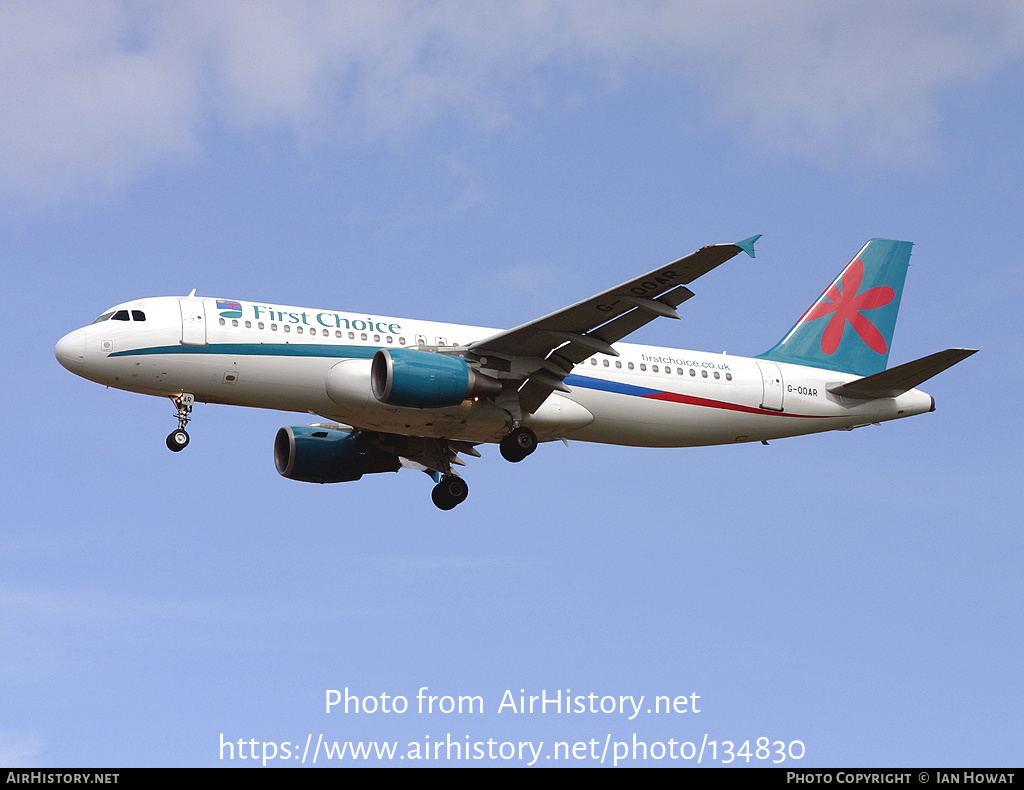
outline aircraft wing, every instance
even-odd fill
[[[417,470],[440,475],[447,474],[452,466],[465,466],[466,462],[461,458],[460,453],[480,458],[480,453],[476,448],[476,443],[451,439],[442,439],[410,435],[385,433],[369,430],[358,429],[348,424],[333,421],[328,423],[314,423],[310,426],[338,431],[356,431],[366,439],[371,449],[368,455],[368,472],[397,471],[398,465]]]
[[[433,438],[371,432],[363,432],[377,448],[384,452],[399,457],[403,467],[446,475],[452,466],[465,466],[465,461],[458,455],[462,453],[476,457],[481,457],[474,443],[454,440],[444,440]]]
[[[597,353],[619,356],[611,345],[660,316],[681,318],[675,308],[694,295],[687,285],[741,252],[754,256],[754,244],[761,234],[736,243],[707,246],[674,262],[551,314],[471,344],[468,350],[480,359],[485,367],[506,368],[496,360],[506,361],[508,372],[522,374],[526,381],[519,390],[519,401],[524,410],[533,413],[554,390],[569,391],[563,381],[574,365]]]

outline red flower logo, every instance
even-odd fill
[[[895,291],[891,287],[879,286],[858,294],[863,280],[864,268],[862,260],[858,257],[853,260],[840,278],[823,295],[820,301],[808,311],[804,320],[810,321],[833,314],[822,336],[822,351],[831,356],[839,347],[848,321],[871,349],[882,355],[888,351],[887,343],[880,330],[861,312],[884,306],[895,298]]]

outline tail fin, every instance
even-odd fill
[[[776,345],[757,358],[829,369],[867,377],[885,370],[912,248],[911,242],[872,238],[846,267],[840,275]]]

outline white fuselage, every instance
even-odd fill
[[[248,302],[234,303],[191,297],[156,297],[126,303],[113,308],[104,319],[70,333],[57,344],[56,357],[72,372],[102,384],[134,392],[171,397],[191,392],[197,401],[310,413],[368,431],[495,443],[509,432],[511,416],[489,399],[468,400],[455,407],[426,409],[391,406],[378,401],[370,391],[369,370],[373,353],[379,348],[448,348],[491,337],[496,329]],[[623,445],[677,447],[756,441],[859,426],[931,411],[932,398],[916,389],[894,398],[855,400],[835,396],[827,388],[858,377],[827,370],[750,358],[617,342],[618,358],[599,353],[575,367],[565,381],[571,392],[553,392],[534,415],[523,415],[523,424],[533,429],[542,441],[562,438]]]

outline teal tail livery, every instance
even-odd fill
[[[216,403],[316,415],[325,421],[279,428],[273,444],[274,466],[287,479],[313,483],[353,482],[365,475],[410,469],[427,473],[434,482],[430,498],[439,509],[450,510],[468,498],[468,485],[458,469],[484,445],[495,444],[506,461],[521,462],[542,443],[560,440],[649,447],[686,447],[760,442],[833,430],[848,430],[934,411],[934,400],[917,386],[976,352],[952,347],[891,367],[887,365],[912,244],[880,239],[869,241],[778,345],[756,358],[622,342],[627,336],[658,318],[678,319],[694,282],[741,253],[753,258],[756,235],[738,242],[709,246],[555,312],[507,330],[196,295],[142,298],[116,305],[56,342],[56,359],[71,372],[102,385],[171,399],[179,426],[166,439],[167,448],[178,453],[190,443],[187,427],[197,403]]]
[[[912,248],[911,242],[882,239],[871,239],[777,345],[757,358],[803,365],[865,376],[880,372],[886,368]]]

